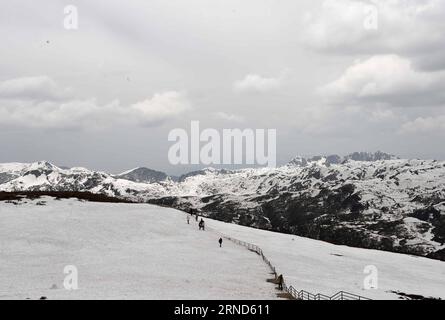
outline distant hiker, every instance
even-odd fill
[[[198,222],[198,218],[199,218],[198,214],[196,212],[196,222]],[[202,219],[201,218],[201,220],[202,220]]]
[[[190,224],[190,215],[187,215],[187,223]]]
[[[193,216],[194,212],[193,208],[190,208],[189,210],[190,216]]]
[[[205,231],[205,223],[203,219],[201,218],[200,222],[199,223],[199,230],[201,230]]]
[[[279,290],[283,290],[283,284],[284,280],[283,279],[283,275],[281,275],[283,274],[279,275],[277,279],[278,287]]]
[[[223,240],[221,237],[218,242],[219,242],[220,247],[222,247]]]

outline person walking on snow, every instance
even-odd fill
[[[222,247],[223,240],[221,237],[218,242],[219,242],[220,247]]]
[[[283,290],[283,281],[284,283],[283,279],[283,275],[281,275],[283,274],[279,275],[277,280],[278,284],[278,288],[279,290]]]
[[[190,224],[190,215],[187,215],[187,223]]]
[[[201,217],[201,221],[199,223],[199,230],[201,230],[205,231],[205,224],[203,219]]]

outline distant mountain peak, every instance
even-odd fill
[[[291,166],[302,167],[313,165],[329,165],[328,158],[324,156],[318,156],[308,157],[306,158],[301,156],[297,156],[291,160],[291,161],[287,164]]]
[[[140,183],[154,183],[168,180],[169,176],[166,173],[154,170],[144,167],[138,167],[133,169],[114,176],[114,178],[127,180]]]
[[[313,164],[323,165],[340,164],[344,162],[349,160],[367,162],[371,162],[385,160],[395,160],[399,158],[394,155],[386,153],[379,151],[375,152],[354,152],[343,157],[335,154],[326,156],[319,156],[307,157],[297,156],[290,161],[287,165],[294,166],[302,166],[302,167]]]
[[[51,162],[43,160],[44,161],[40,161],[32,163],[31,166],[34,167],[49,169],[59,168],[51,163]]]
[[[345,159],[349,160],[360,161],[365,161],[370,162],[384,160],[395,160],[399,158],[394,155],[390,154],[379,151],[373,153],[367,152],[355,152],[345,156]]]

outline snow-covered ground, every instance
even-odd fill
[[[400,298],[393,291],[445,299],[445,262],[414,256],[374,250],[361,249],[335,245],[320,241],[289,235],[254,229],[232,224],[209,220],[208,224],[212,229],[235,238],[260,246],[267,257],[276,267],[278,272],[283,274],[288,285],[292,285],[298,290],[304,290],[314,293],[322,293],[330,296],[340,291],[346,291],[370,298],[383,300]],[[364,279],[369,273],[364,273],[366,266],[376,266],[378,273],[378,289],[364,290]]]
[[[276,299],[276,289],[265,280],[270,277],[270,271],[257,256],[244,248],[231,243],[226,243],[220,249],[216,232],[199,232],[195,221],[188,226],[185,214],[175,210],[140,204],[117,204],[82,202],[73,199],[56,201],[50,198],[44,198],[19,205],[0,202],[0,299],[38,299],[43,296],[49,299],[238,299]],[[79,289],[74,291],[65,290],[63,286],[64,268],[69,264],[78,268]],[[47,205],[35,205],[43,200]]]
[[[294,236],[253,229],[206,219],[208,231],[198,231],[196,223],[187,224],[185,214],[176,210],[141,204],[117,204],[82,202],[77,200],[54,200],[48,197],[37,200],[24,200],[20,206],[0,201],[0,299],[37,299],[44,295],[50,299],[114,299],[276,299],[276,292],[273,285],[265,281],[270,277],[270,271],[259,256],[227,240],[223,243],[223,248],[219,248],[217,241],[222,233],[260,246],[268,258],[295,288],[330,295],[343,290],[375,299],[398,299],[391,291],[445,298],[445,262],[386,252],[345,247]],[[79,273],[79,290],[67,291],[63,287],[65,265],[76,265]],[[369,265],[378,267],[378,290],[363,290],[364,268]],[[35,205],[43,200],[47,205]]]

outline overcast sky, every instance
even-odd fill
[[[47,160],[59,165],[78,166],[115,172],[142,165],[177,175],[192,168],[169,165],[167,154],[172,143],[167,140],[169,131],[175,128],[189,129],[191,120],[199,120],[202,128],[232,128],[277,129],[278,164],[285,163],[296,155],[345,154],[354,151],[384,151],[406,158],[445,158],[445,0],[393,0],[389,1],[323,0],[134,0],[122,1],[112,0],[56,1],[2,0],[0,15],[0,162],[25,162]],[[78,8],[78,30],[67,30],[64,26],[64,7],[71,4]],[[378,30],[366,27],[372,2],[378,10]]]

